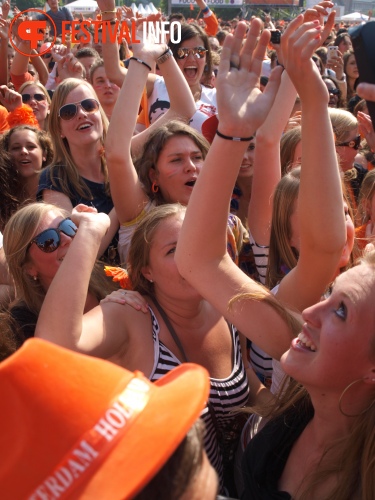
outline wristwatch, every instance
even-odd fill
[[[169,47],[156,61],[157,65],[159,66],[165,62],[171,57],[174,55]]]

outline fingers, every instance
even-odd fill
[[[360,83],[357,87],[357,92],[360,97],[375,102],[375,86],[374,84],[366,83]]]
[[[322,43],[325,41],[331,32],[333,28],[334,25],[336,12],[334,11],[329,14],[326,22],[324,25],[323,31],[322,32],[321,39]]]

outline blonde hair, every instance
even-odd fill
[[[27,273],[27,264],[30,262],[28,252],[30,243],[34,237],[38,227],[48,212],[52,211],[64,217],[68,217],[69,213],[62,209],[54,205],[43,203],[32,203],[20,209],[12,215],[5,227],[4,234],[4,250],[9,269],[10,274],[14,282],[17,297],[15,305],[21,304],[26,305],[29,310],[36,314],[40,312],[46,293],[39,280],[35,280]],[[105,287],[107,282],[102,269],[99,274],[103,275],[103,279],[100,279],[100,275],[95,271],[89,285],[89,291],[100,301],[105,295],[114,289],[110,286]]]
[[[278,284],[285,275],[284,265],[289,270],[294,268],[297,264],[298,256],[297,250],[291,247],[290,242],[292,235],[292,230],[290,222],[296,201],[298,197],[300,182],[300,173],[301,169],[299,167],[292,170],[282,177],[275,190],[273,202],[273,208],[270,239],[269,258],[266,280],[267,287],[271,289]]]
[[[54,155],[51,167],[51,177],[53,185],[57,187],[54,179],[58,179],[59,183],[63,191],[68,197],[72,196],[70,186],[74,190],[82,197],[88,199],[92,199],[92,194],[82,179],[80,175],[70,150],[69,144],[66,138],[61,138],[61,133],[59,113],[60,108],[64,105],[67,97],[71,91],[80,86],[84,86],[89,89],[93,98],[100,102],[92,86],[86,81],[73,78],[68,78],[58,85],[57,89],[55,90],[50,112],[50,132],[54,146]],[[103,135],[101,139],[102,151],[98,151],[98,156],[101,155],[101,166],[105,181],[106,192],[109,194],[109,189],[108,172],[103,154],[101,154],[104,150],[104,143],[108,128],[108,120],[99,102],[99,110],[103,126]]]
[[[367,212],[367,202],[371,202],[372,199],[375,193],[375,169],[367,173],[362,183],[359,194],[358,203],[358,214],[361,220],[361,224],[365,224],[370,218]]]
[[[324,500],[351,500],[355,499],[368,500],[373,500],[375,487],[375,388],[365,410],[361,415],[352,417],[352,426],[349,432],[343,437],[335,441],[328,446],[313,472],[303,479],[303,488],[298,493],[297,500],[310,500],[317,497],[314,492],[323,482],[335,476],[339,478],[328,495],[324,496]],[[305,388],[299,383],[287,376],[278,393],[278,398],[262,408],[256,407],[255,412],[266,418],[279,419],[287,425],[292,425],[292,420],[298,413],[298,418],[301,422],[310,420],[314,411],[310,396]],[[371,272],[375,274],[375,251],[366,254],[359,262],[360,265],[366,265],[371,268]],[[375,360],[375,331],[369,347],[370,359]],[[279,312],[280,305],[270,301],[268,303]]]
[[[296,126],[286,132],[282,137],[280,143],[280,151],[281,171],[281,175],[284,176],[290,169],[293,163],[295,151],[297,146],[300,142],[302,138],[301,130],[301,126]]]
[[[336,139],[336,143],[346,142],[351,132],[358,127],[358,122],[356,118],[353,114],[348,111],[342,109],[334,108],[328,108],[329,113],[331,122]]]
[[[145,295],[154,295],[154,290],[153,283],[149,282],[144,276],[141,270],[149,264],[150,250],[156,230],[165,219],[184,213],[186,209],[181,204],[166,204],[155,207],[144,217],[135,230],[132,238],[128,256],[127,268],[132,285],[133,290]]]
[[[49,107],[51,106],[51,99],[49,94],[46,88],[38,81],[36,81],[32,80],[34,81],[27,81],[22,84],[19,89],[18,91],[22,96],[22,93],[27,87],[34,86],[38,87],[45,96]],[[47,113],[47,115],[45,119],[45,123],[44,130],[48,131],[49,129],[49,113]]]

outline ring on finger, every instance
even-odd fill
[[[122,295],[126,295],[127,291],[126,293],[126,290],[122,290],[121,293]]]

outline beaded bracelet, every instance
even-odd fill
[[[217,130],[216,129],[216,134],[220,137],[226,140],[228,140],[238,142],[247,142],[252,140],[253,138],[253,136],[246,138],[235,137],[227,136],[221,133]]]
[[[129,60],[130,62],[130,60],[134,60],[141,64],[145,66],[150,70],[148,71],[152,71],[152,69],[150,65],[140,59],[136,57],[130,57]]]

